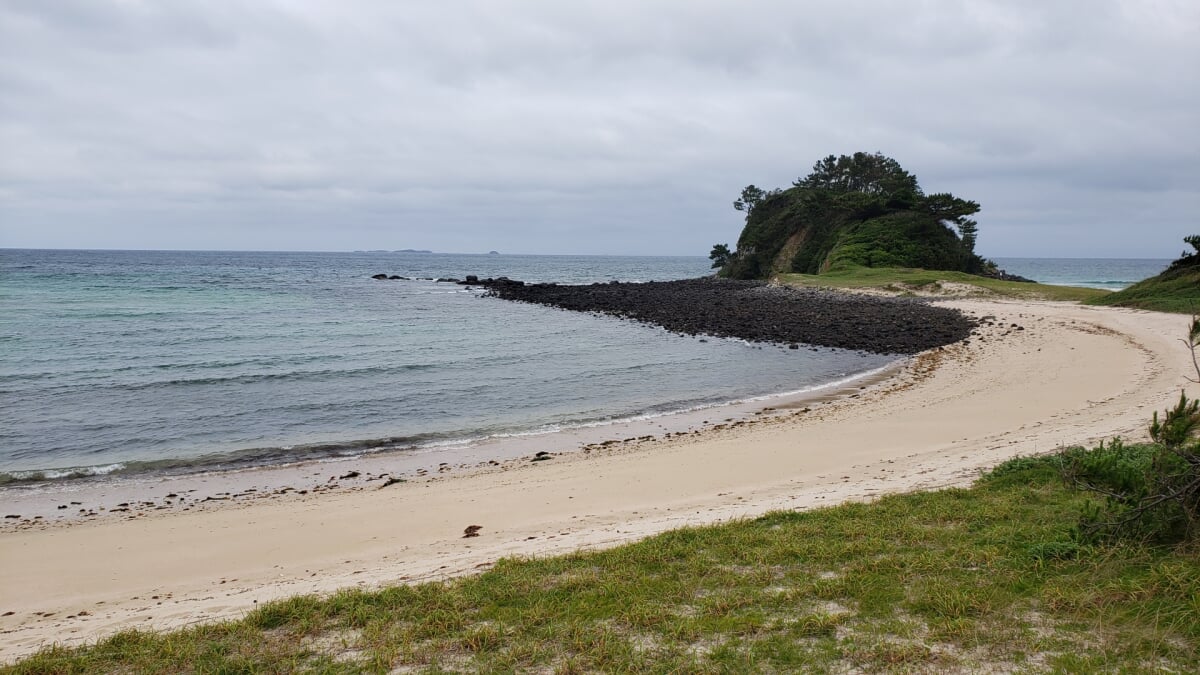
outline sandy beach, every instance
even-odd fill
[[[673,528],[753,516],[776,509],[802,509],[897,492],[969,484],[983,469],[1014,455],[1040,453],[1115,436],[1143,440],[1150,415],[1177,399],[1181,389],[1200,394],[1184,377],[1192,366],[1181,339],[1188,319],[1182,316],[1055,303],[954,300],[941,303],[987,321],[969,341],[917,355],[888,377],[843,394],[782,406],[695,433],[659,434],[610,429],[615,439],[638,434],[640,441],[589,445],[587,452],[561,452],[548,461],[529,461],[535,451],[575,450],[577,439],[539,438],[520,457],[439,474],[435,472],[381,489],[382,480],[351,489],[294,491],[247,500],[214,500],[202,508],[147,510],[138,515],[0,531],[0,660],[10,661],[51,643],[80,644],[125,628],[166,629],[243,615],[258,603],[297,594],[436,579],[482,571],[502,557],[550,554],[615,545]],[[479,525],[478,537],[463,538],[465,527]]]

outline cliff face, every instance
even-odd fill
[[[836,266],[903,267],[978,272],[984,263],[973,251],[977,224],[966,217],[979,211],[979,205],[944,193],[924,195],[914,176],[904,171],[895,161],[877,154],[858,153],[853,156],[830,157],[815,164],[813,173],[788,189],[764,192],[750,185],[734,207],[747,212],[746,223],[733,254],[723,261],[721,276],[744,279],[763,278],[780,273],[818,274]]]

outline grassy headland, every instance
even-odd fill
[[[1189,314],[1200,313],[1200,265],[1185,267],[1174,267],[1165,271],[1161,274],[1114,293],[1089,300],[1088,304],[1130,307],[1149,310]]]
[[[49,649],[2,671],[8,673],[129,672],[561,672],[754,672],[854,670],[881,672],[940,670],[1194,672],[1200,669],[1200,555],[1191,550],[1119,545],[1097,549],[1081,545],[1072,538],[1085,497],[1060,479],[1055,457],[1011,460],[971,487],[887,497],[872,503],[776,514],[726,525],[679,530],[606,551],[535,560],[502,560],[481,576],[374,591],[347,590],[327,598],[299,597],[263,606],[241,620],[163,634],[129,631],[82,649]]]
[[[874,290],[897,294],[915,294],[919,293],[967,295],[1042,300],[1075,301],[1093,301],[1108,295],[1108,291],[1096,289],[999,280],[961,272],[907,268],[879,268],[848,265],[835,268],[819,275],[801,274],[781,274],[777,277],[780,282],[793,286],[853,290]]]
[[[811,173],[793,183],[791,187],[765,191],[753,185],[747,186],[733,206],[747,215],[734,252],[724,244],[715,245],[710,255],[721,276],[739,279],[760,279],[783,273],[817,274],[842,265],[860,265],[868,267],[913,267],[974,272],[985,268],[985,261],[973,252],[979,224],[968,217],[980,211],[980,204],[945,193],[925,194],[916,177],[903,169],[896,160],[877,154],[858,152],[852,155],[830,156],[816,162]]]

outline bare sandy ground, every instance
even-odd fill
[[[12,660],[51,643],[78,644],[127,628],[163,629],[242,615],[260,602],[296,594],[442,578],[484,570],[501,557],[548,554],[614,545],[673,528],[754,516],[775,509],[801,509],[896,492],[969,484],[982,469],[1014,455],[1039,453],[1114,436],[1142,440],[1151,412],[1168,406],[1184,388],[1199,393],[1184,378],[1191,363],[1181,342],[1187,320],[1182,316],[1063,304],[956,300],[945,303],[979,317],[996,317],[968,342],[917,356],[895,375],[852,396],[811,403],[761,416],[754,422],[556,456],[549,462],[522,461],[448,477],[432,477],[377,489],[265,499],[202,510],[0,533],[0,660]],[[480,525],[479,537],[463,538],[464,528]]]

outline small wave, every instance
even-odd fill
[[[645,412],[632,415],[622,415],[593,419],[547,424],[534,429],[495,433],[474,439],[449,441],[445,444],[481,441],[494,438],[517,438],[539,436],[575,429],[591,429],[659,419],[741,404],[769,402],[773,400],[814,394],[842,388],[853,383],[879,376],[902,363],[900,359],[872,369],[860,372],[844,373],[837,379],[793,390],[729,400],[715,400],[684,402],[654,406]]]
[[[305,371],[294,371],[275,373],[252,374],[222,377],[188,378],[151,382],[126,386],[133,389],[148,388],[170,385],[248,384],[265,381],[277,381],[317,379],[333,376],[350,376],[374,374],[387,374],[400,372],[419,371],[436,368],[437,364],[409,364],[397,366],[376,366],[353,369],[328,369]]]
[[[1044,282],[1050,285],[1055,285],[1098,289],[1105,290],[1122,290],[1136,283],[1135,281],[1105,280],[1052,280]]]
[[[224,385],[242,385],[269,382],[303,381],[333,377],[352,377],[368,375],[389,375],[406,372],[415,372],[439,368],[439,364],[421,363],[423,364],[393,365],[346,369],[333,368],[317,370],[291,371],[207,377],[181,378],[124,383],[105,384],[95,387],[99,389],[137,391],[176,387]],[[0,382],[16,382],[39,379],[43,375],[35,373],[0,376]],[[74,388],[77,383],[66,383],[43,388],[43,392]],[[172,369],[153,366],[155,370],[166,371]],[[192,364],[185,364],[178,368],[189,368]],[[85,374],[104,371],[80,371]],[[205,367],[223,367],[219,366],[200,366]]]
[[[1076,282],[1084,285],[1107,286],[1125,286],[1132,285],[1135,281],[1121,280],[1088,280],[1086,281]]]
[[[207,454],[195,457],[124,461],[91,466],[64,467],[0,472],[0,487],[64,481],[111,478],[138,475],[173,475],[235,470],[316,461],[347,459],[382,452],[419,451],[469,445],[496,439],[540,436],[573,429],[588,429],[640,422],[732,405],[761,402],[837,389],[854,382],[884,373],[899,361],[893,361],[885,365],[861,372],[844,373],[836,379],[793,390],[730,400],[704,400],[678,401],[651,407],[640,413],[598,417],[566,419],[532,428],[492,428],[421,434],[399,437],[382,437],[347,441],[281,445]]]
[[[225,453],[212,453],[195,457],[148,460],[132,460],[101,465],[6,471],[0,471],[0,487],[55,482],[148,475],[162,476],[237,470],[268,466],[277,466],[309,461],[344,458],[387,451],[404,451],[441,443],[462,443],[463,439],[452,439],[443,434],[427,434],[408,437],[393,437],[355,440],[343,442],[290,445],[246,449]]]
[[[0,486],[56,481],[71,480],[104,476],[120,472],[127,467],[123,462],[105,465],[86,467],[22,471],[0,472]]]

